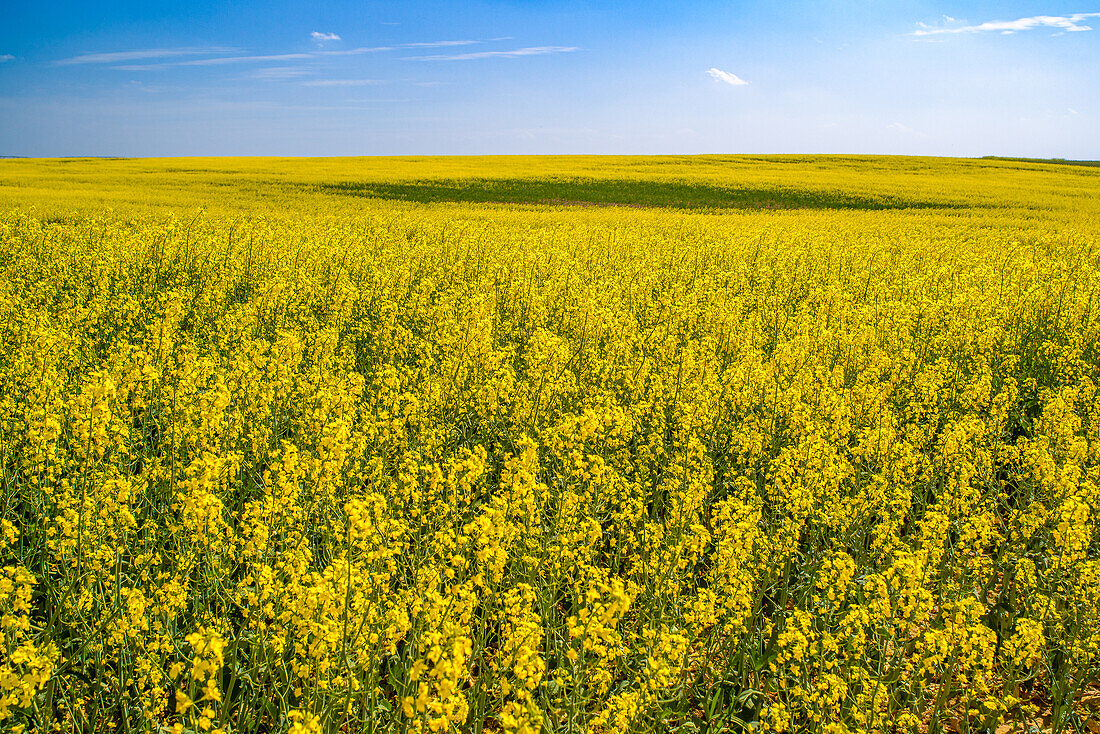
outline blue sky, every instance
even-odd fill
[[[986,154],[1100,159],[1100,2],[919,2],[885,0],[746,3],[687,0],[668,2],[596,2],[520,0],[469,2],[204,2],[22,3],[0,0],[0,155],[316,155],[559,153],[877,153],[977,156]]]

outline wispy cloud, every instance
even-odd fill
[[[381,46],[379,47],[359,47],[351,49],[257,55],[240,55],[226,56],[213,54],[237,53],[241,49],[233,48],[179,49],[156,49],[137,51],[92,54],[60,60],[54,63],[61,65],[92,63],[116,63],[122,61],[165,58],[173,56],[192,55],[212,55],[211,58],[165,61],[147,64],[124,64],[112,66],[113,69],[128,71],[147,71],[177,67],[202,66],[213,66],[243,63],[259,63],[275,61],[300,60],[330,56],[348,56],[396,50],[397,46]]]
[[[1093,30],[1090,26],[1083,23],[1086,19],[1100,17],[1100,13],[1079,13],[1063,16],[1035,16],[1006,21],[992,21],[974,25],[937,27],[919,23],[920,28],[913,32],[913,36],[926,36],[933,35],[996,32],[1008,34],[1045,27],[1056,28],[1063,32],[1079,32]],[[950,23],[955,20],[945,16],[945,20]]]
[[[716,80],[734,86],[743,86],[749,83],[733,73],[711,67],[706,73]]]
[[[341,41],[341,37],[335,33],[329,33],[314,31],[310,35],[311,39],[318,44],[322,44],[326,42]]]
[[[179,62],[178,66],[210,66],[227,64],[275,61],[298,60],[312,58],[314,54],[306,53],[287,53],[285,54],[255,55],[247,56],[220,57]]]
[[[396,46],[384,46],[380,47],[363,47],[341,50],[322,50],[310,52],[301,52],[281,54],[258,55],[225,56],[211,58],[136,65],[121,65],[110,67],[114,69],[130,71],[149,71],[179,67],[216,66],[232,64],[272,62],[313,59],[319,59],[332,56],[350,56],[396,50]]]
[[[388,80],[368,79],[324,79],[320,80],[313,80],[302,82],[303,86],[318,87],[343,87],[374,86],[388,84]]]
[[[927,135],[904,124],[899,122],[894,122],[886,126],[888,130],[892,130],[903,135],[925,138]]]
[[[377,47],[358,47],[352,49],[319,51],[312,55],[319,57],[328,56],[342,56],[359,55],[373,53],[390,51],[395,50],[395,46],[379,46]]]
[[[129,83],[129,88],[148,94],[154,94],[164,92],[166,87],[155,85],[149,85],[137,80],[131,80]]]
[[[8,54],[0,54],[0,63],[3,63],[13,61],[15,58],[15,56]]]
[[[239,49],[228,47],[188,47],[184,48],[172,48],[150,49],[84,54],[56,61],[57,65],[113,63],[146,59],[165,58],[182,56],[223,54],[239,52]]]
[[[399,44],[399,47],[404,48],[431,47],[438,47],[461,46],[478,44],[484,42],[477,40],[453,40],[451,41],[417,42]]]
[[[286,54],[218,57],[213,58],[151,64],[127,65],[112,66],[113,69],[131,71],[148,71],[174,67],[214,66],[242,63],[257,63],[261,62],[299,60],[314,58],[314,54],[308,53],[290,53]]]
[[[150,71],[181,67],[205,67],[235,64],[256,64],[361,55],[405,49],[458,47],[507,40],[507,38],[494,38],[486,40],[448,40],[421,42],[411,42],[386,46],[365,46],[348,49],[318,49],[314,51],[255,55],[240,54],[240,50],[233,48],[203,48],[153,49],[83,55],[54,62],[58,64],[113,63],[112,69],[127,71]],[[556,46],[539,46],[507,50],[443,54],[407,57],[414,60],[448,61],[490,58],[509,58],[560,53],[576,51],[578,47]],[[340,38],[335,33],[312,32],[311,37],[321,36],[326,41]],[[185,59],[171,58],[199,54],[210,58]],[[127,64],[118,62],[146,60],[154,60],[154,63]],[[273,72],[269,79],[277,79],[279,72]]]
[[[269,67],[257,69],[248,74],[248,78],[264,81],[285,81],[299,78],[310,74],[309,70],[301,67],[293,66],[280,66],[276,67]]]
[[[437,61],[455,61],[491,58],[513,58],[571,52],[579,50],[579,47],[563,46],[537,46],[504,51],[485,51],[460,54],[443,54],[408,57],[404,57],[408,60]]]

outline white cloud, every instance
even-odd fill
[[[342,56],[391,51],[403,48],[421,48],[444,47],[472,45],[485,42],[478,40],[447,40],[449,41],[416,42],[397,44],[391,46],[363,47],[341,50],[321,50],[314,53],[318,56]]]
[[[1090,26],[1083,24],[1086,19],[1100,17],[1100,13],[1078,13],[1064,16],[1034,16],[1008,21],[992,21],[975,25],[952,27],[934,27],[918,22],[920,28],[912,33],[916,36],[923,36],[945,34],[999,32],[1006,35],[1042,27],[1058,28],[1063,32],[1077,32],[1093,30]]]
[[[227,64],[298,60],[314,58],[315,54],[307,53],[291,53],[283,54],[244,56],[217,57],[205,59],[137,65],[125,65],[113,66],[112,69],[131,71],[148,71],[174,67],[207,66],[218,66]]]
[[[208,59],[203,59],[179,62],[175,65],[182,66],[204,66],[219,65],[237,63],[245,63],[271,61],[298,60],[312,58],[313,55],[308,53],[290,53],[286,54],[259,55],[249,56],[220,57]]]
[[[430,47],[438,47],[461,46],[477,44],[482,43],[482,41],[474,40],[456,40],[452,41],[418,42],[399,44],[400,47],[405,48]]]
[[[448,55],[444,54],[412,57],[405,57],[409,60],[444,61],[470,60],[488,58],[510,58],[571,52],[579,50],[578,47],[552,46],[540,46],[523,48],[505,51],[487,51]]]
[[[322,44],[326,42],[341,41],[341,37],[335,33],[326,33],[317,31],[313,31],[310,35],[311,39],[318,44]]]
[[[389,83],[385,80],[369,79],[324,79],[322,80],[314,80],[302,82],[303,86],[320,87],[342,87],[365,86],[375,86]]]
[[[310,72],[306,69],[299,67],[292,67],[281,66],[279,67],[268,67],[255,70],[247,77],[262,81],[282,81],[299,78],[308,75]]]
[[[706,73],[716,80],[730,85],[737,86],[747,85],[749,82],[742,79],[735,74],[711,67]]]
[[[307,60],[335,56],[350,56],[415,48],[452,47],[486,43],[482,40],[446,40],[426,42],[414,42],[385,46],[333,50],[319,49],[307,52],[257,55],[216,55],[209,58],[159,61],[145,64],[119,64],[111,67],[116,70],[133,71],[152,71],[166,68]],[[54,62],[58,64],[100,63],[132,61],[198,54],[208,55],[212,54],[239,53],[239,48],[214,48],[198,49],[182,48],[178,49],[155,49],[97,54],[88,54]],[[418,60],[447,61],[498,57],[507,58],[577,51],[577,47],[553,46],[540,46],[501,51],[489,51],[409,57]],[[335,34],[322,34],[314,31],[313,36],[320,36],[327,40],[339,37]],[[279,78],[278,73],[273,71],[269,79]],[[282,78],[292,76],[287,72]],[[500,38],[489,41],[507,40]]]
[[[111,67],[114,69],[130,71],[148,71],[179,67],[204,66],[217,66],[229,64],[316,59],[332,56],[348,56],[396,50],[397,47],[386,46],[382,47],[364,47],[342,50],[321,50],[310,52],[303,52],[280,54],[237,56],[223,56],[206,59],[200,59],[136,65],[120,65]]]
[[[357,55],[395,50],[395,46],[382,46],[378,47],[359,47],[351,49],[341,50],[331,50],[319,51],[314,54],[316,56],[342,56]]]
[[[1078,111],[1073,108],[1069,107],[1067,107],[1067,112],[1073,115],[1079,115]]]
[[[125,61],[195,55],[207,55],[231,53],[238,52],[237,48],[223,47],[208,47],[204,48],[191,47],[187,48],[149,49],[114,52],[85,54],[56,61],[57,65],[89,64],[94,63],[115,63]]]
[[[14,60],[15,56],[8,54],[0,54],[0,63],[8,62]]]
[[[899,122],[894,122],[886,126],[889,129],[904,135],[908,135],[918,137],[927,137],[927,135],[904,124]]]

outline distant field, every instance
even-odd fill
[[[1100,710],[1100,170],[1089,162],[853,156],[276,158],[0,160],[0,731],[101,732],[922,732],[1097,731]]]
[[[364,198],[421,204],[569,206],[578,203],[609,204],[700,210],[792,208],[858,210],[930,209],[1047,209],[1052,216],[1074,207],[1065,197],[1085,196],[1095,188],[1097,171],[1022,159],[942,159],[859,156],[836,157],[772,156],[622,157],[617,156],[531,157],[492,157],[279,159],[275,158],[101,159],[17,159],[0,161],[0,203],[15,206],[51,207],[69,211],[83,207],[109,206],[129,210],[167,207],[178,211],[201,207],[211,212],[258,211],[300,206],[322,214],[361,209]]]
[[[988,156],[983,159],[989,160],[1012,161],[1034,163],[1041,163],[1059,165],[1100,166],[1100,161],[1088,160],[1071,160],[1060,158],[1049,159],[1019,158]]]

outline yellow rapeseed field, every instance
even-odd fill
[[[749,732],[1100,732],[1100,168],[1019,161],[783,156],[778,157],[35,160],[0,162],[0,727],[3,732]]]

